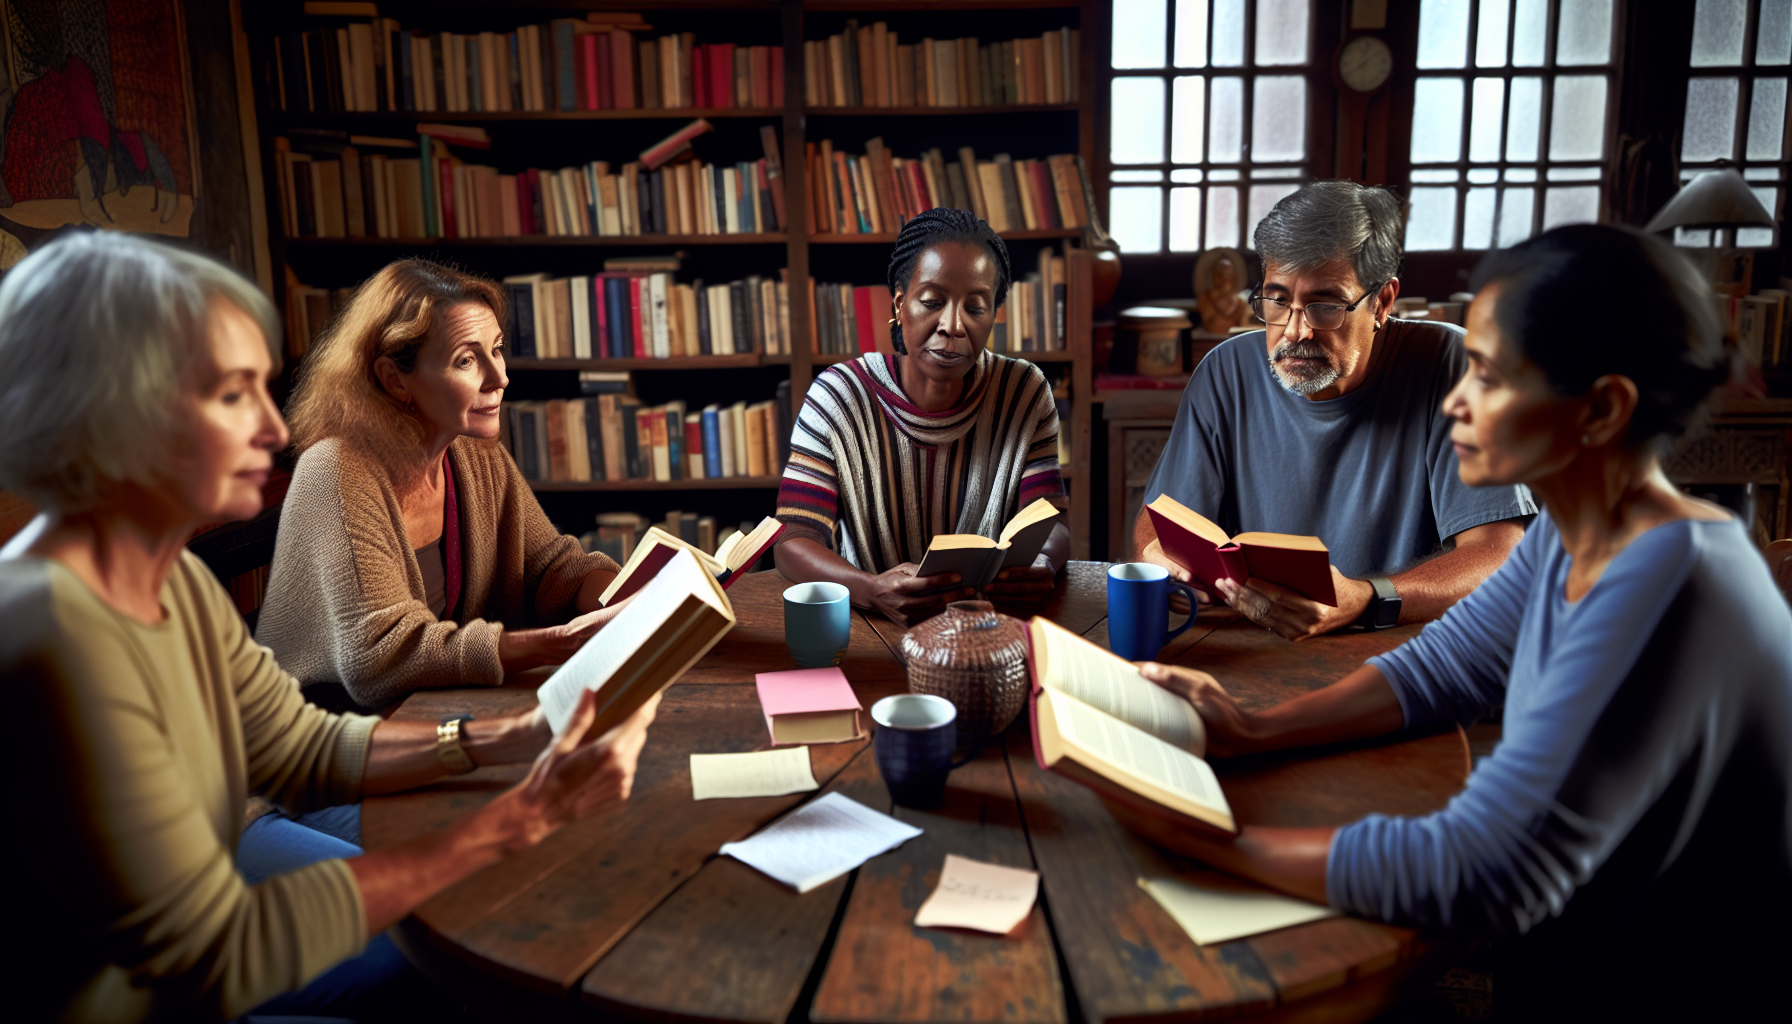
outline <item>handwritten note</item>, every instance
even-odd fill
[[[1141,879],[1137,881],[1200,946],[1210,945],[1339,915],[1337,910],[1290,897],[1214,871],[1199,871],[1173,878]]]
[[[1039,879],[1038,872],[995,865],[948,854],[936,889],[916,913],[915,924],[922,927],[960,927],[1006,935],[1028,917],[1037,897]]]
[[[723,844],[719,853],[736,858],[803,894],[922,833],[920,829],[867,807],[835,791],[810,802],[744,842]]]
[[[690,755],[690,769],[694,800],[785,795],[819,788],[812,772],[808,747],[798,747],[746,753]]]

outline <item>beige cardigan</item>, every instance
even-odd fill
[[[194,554],[183,552],[159,593],[165,620],[149,626],[114,611],[58,562],[26,557],[0,560],[0,673],[8,695],[9,755],[19,780],[10,790],[11,809],[34,826],[11,842],[11,917],[21,925],[8,967],[20,981],[7,996],[16,1020],[232,1019],[281,992],[297,989],[365,946],[367,924],[357,882],[343,860],[325,860],[247,886],[234,864],[246,795],[260,794],[295,813],[359,800],[374,717],[330,715],[303,701],[292,678],[252,639],[228,595]]]
[[[303,682],[339,681],[356,701],[371,708],[393,704],[418,688],[501,684],[498,639],[504,627],[527,628],[564,623],[576,613],[575,600],[586,574],[593,570],[619,568],[606,555],[584,553],[575,539],[558,533],[504,448],[461,436],[449,446],[460,521],[462,566],[458,621],[440,620],[428,609],[421,570],[408,541],[400,502],[386,471],[370,457],[335,438],[319,442],[301,455],[283,508],[257,639],[272,649],[281,666]]]

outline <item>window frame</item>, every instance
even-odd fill
[[[1674,150],[1675,188],[1683,188],[1694,176],[1712,170],[1731,168],[1746,177],[1749,169],[1772,168],[1778,173],[1773,182],[1777,200],[1769,211],[1776,223],[1770,243],[1748,249],[1771,249],[1781,247],[1783,224],[1792,170],[1792,64],[1763,66],[1757,63],[1760,13],[1764,0],[1746,0],[1741,62],[1733,65],[1694,66],[1691,62],[1691,36],[1688,40],[1685,90],[1678,119]],[[1720,80],[1735,77],[1738,82],[1737,104],[1734,113],[1731,156],[1715,160],[1690,162],[1683,160],[1685,121],[1694,80]],[[1749,126],[1757,78],[1780,78],[1788,81],[1788,95],[1781,121],[1780,154],[1778,160],[1749,160],[1747,156]],[[1684,228],[1675,229],[1675,246],[1698,249],[1736,247],[1737,227],[1713,229],[1707,245],[1692,244]],[[1697,13],[1694,5],[1695,32]],[[1750,180],[1751,189],[1757,180]]]
[[[1201,67],[1175,66],[1175,37],[1179,0],[1165,0],[1164,66],[1157,68],[1115,68],[1112,64],[1113,5],[1104,3],[1103,52],[1099,55],[1102,71],[1099,97],[1100,151],[1097,166],[1100,193],[1112,228],[1112,189],[1156,187],[1160,194],[1158,246],[1154,251],[1122,249],[1126,258],[1189,257],[1212,248],[1206,238],[1209,187],[1231,185],[1238,189],[1237,248],[1252,253],[1249,192],[1252,185],[1282,182],[1301,184],[1330,175],[1335,97],[1330,78],[1330,53],[1319,53],[1323,31],[1330,27],[1335,35],[1336,17],[1324,0],[1308,0],[1306,60],[1303,64],[1259,65],[1256,61],[1257,0],[1244,0],[1243,61],[1237,66],[1216,67],[1212,62],[1213,39],[1211,29],[1214,0],[1208,0],[1207,63]],[[1261,166],[1294,171],[1289,176],[1253,178],[1255,82],[1260,77],[1297,77],[1304,81],[1303,157],[1297,161],[1275,161]],[[1112,162],[1112,83],[1119,78],[1156,78],[1163,83],[1164,107],[1162,127],[1163,161],[1119,164]],[[1172,160],[1176,78],[1204,77],[1202,161],[1179,162]],[[1239,78],[1242,83],[1240,160],[1233,164],[1211,160],[1213,81],[1217,78]],[[1193,249],[1171,249],[1171,190],[1180,187],[1200,188],[1202,195],[1198,246]],[[1115,182],[1113,173],[1130,171],[1158,172],[1158,182]],[[1172,182],[1172,171],[1200,170],[1199,183]],[[1215,170],[1237,176],[1214,181]]]
[[[1473,256],[1499,248],[1499,226],[1506,186],[1526,183],[1506,181],[1508,169],[1535,170],[1529,237],[1535,237],[1542,229],[1551,169],[1599,168],[1599,178],[1555,182],[1564,186],[1595,184],[1599,189],[1597,223],[1609,223],[1620,164],[1619,127],[1624,80],[1629,3],[1613,0],[1610,46],[1606,64],[1562,65],[1556,61],[1562,0],[1546,1],[1545,60],[1540,65],[1517,67],[1511,61],[1513,27],[1509,13],[1504,65],[1495,68],[1476,65],[1482,0],[1469,0],[1465,62],[1462,68],[1419,68],[1416,50],[1419,4],[1414,0],[1412,32],[1415,43],[1404,92],[1409,102],[1416,100],[1417,85],[1423,79],[1452,78],[1462,82],[1463,103],[1457,160],[1446,162],[1416,162],[1412,156],[1410,114],[1397,150],[1390,154],[1391,179],[1399,181],[1410,204],[1414,188],[1450,188],[1455,192],[1451,246],[1437,249],[1407,249],[1409,256]],[[1555,89],[1559,77],[1604,76],[1606,87],[1601,158],[1597,160],[1555,160],[1549,156]],[[1517,161],[1506,158],[1513,79],[1541,78],[1537,160]],[[1500,159],[1493,161],[1475,161],[1470,158],[1470,140],[1473,127],[1474,81],[1479,78],[1500,78],[1504,83],[1500,128]],[[1463,244],[1467,195],[1471,188],[1496,188],[1493,230],[1487,247],[1466,248]],[[1458,179],[1453,183],[1415,181],[1414,172],[1454,171]],[[1469,171],[1495,171],[1493,182],[1469,182]]]

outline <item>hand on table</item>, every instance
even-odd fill
[[[1252,577],[1242,585],[1229,580],[1220,580],[1217,585],[1225,602],[1254,622],[1290,640],[1299,640],[1325,633],[1351,624],[1362,614],[1374,592],[1372,584],[1344,577],[1333,565],[1331,569],[1334,587],[1340,603],[1336,606],[1324,605],[1287,588]]]
[[[1055,590],[1057,571],[1048,557],[1039,555],[1032,566],[1003,569],[996,577],[994,581],[982,590],[983,598],[993,604],[997,611],[1020,618],[1033,616],[1049,601]]]
[[[512,849],[531,847],[567,823],[628,800],[631,792],[640,754],[661,698],[657,694],[625,721],[600,737],[584,738],[597,717],[595,692],[586,691],[561,737],[542,751],[525,780],[509,793],[515,815]]]
[[[870,582],[870,599],[873,607],[899,626],[907,628],[942,611],[950,602],[975,598],[975,589],[960,586],[960,577],[954,572],[925,577],[915,575],[918,565],[912,562],[906,562],[873,577]]]
[[[1200,716],[1206,729],[1206,757],[1225,757],[1250,752],[1254,739],[1250,716],[1212,675],[1198,670],[1152,662],[1140,663],[1139,671],[1148,680],[1188,701]]]

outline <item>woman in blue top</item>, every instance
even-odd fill
[[[1208,724],[1210,753],[1223,756],[1470,722],[1503,707],[1503,740],[1444,811],[1413,819],[1375,815],[1341,828],[1250,828],[1228,842],[1184,832],[1114,808],[1148,837],[1242,876],[1371,918],[1406,924],[1493,932],[1501,1016],[1624,1019],[1620,1003],[1648,1012],[1742,1019],[1752,1006],[1785,1008],[1773,979],[1791,965],[1792,815],[1788,808],[1792,725],[1792,615],[1741,524],[1720,508],[1684,495],[1664,476],[1659,458],[1731,367],[1705,283],[1665,242],[1623,228],[1568,226],[1488,257],[1478,271],[1466,342],[1471,369],[1444,401],[1464,482],[1484,486],[1528,485],[1546,509],[1501,570],[1415,639],[1325,689],[1249,714],[1208,674],[1151,664],[1145,674],[1188,698]]]

